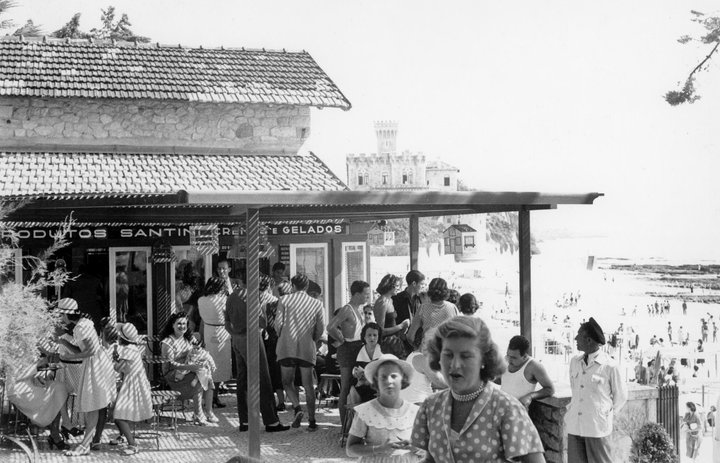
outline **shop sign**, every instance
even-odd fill
[[[67,238],[71,240],[86,240],[143,239],[147,238],[181,240],[189,241],[193,232],[186,226],[139,226],[105,227],[81,226],[83,227],[72,227],[67,233]],[[49,240],[54,239],[58,232],[58,228],[20,228],[16,229],[16,236],[21,240]],[[217,234],[221,237],[226,237],[242,235],[244,231],[242,227],[227,225],[214,225],[217,229]],[[11,237],[11,231],[3,230],[0,238],[7,239]]]
[[[200,255],[211,255],[219,253],[219,231],[217,225],[198,225],[190,227],[190,246],[197,250]]]
[[[267,225],[267,235],[278,236],[297,236],[320,235],[338,235],[347,234],[347,224],[332,224],[310,223],[308,224],[287,224]]]

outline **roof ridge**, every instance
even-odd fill
[[[212,50],[235,51],[277,53],[286,53],[309,54],[306,50],[294,50],[265,48],[239,47],[228,47],[222,45],[214,47],[209,47],[200,45],[196,47],[179,44],[162,44],[159,42],[146,42],[118,40],[111,39],[79,38],[60,38],[49,36],[22,36],[6,35],[0,37],[0,42],[37,43],[53,45],[62,44],[84,45],[102,47],[114,47],[145,48],[149,49],[158,48],[170,48],[192,50]]]

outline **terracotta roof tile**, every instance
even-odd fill
[[[76,89],[66,94],[95,98],[175,99],[179,100],[254,103],[288,103],[349,109],[350,103],[338,88],[307,52],[297,52],[232,49],[184,48],[140,44],[76,41],[53,39],[41,40],[7,36],[0,38],[0,86],[4,95],[23,96],[57,97],[64,95],[56,89]]]
[[[121,192],[131,194],[158,193],[173,193],[182,190],[345,190],[345,185],[314,155],[277,156],[251,155],[113,153],[0,152],[0,179],[8,179],[0,184],[0,196],[58,194],[76,194]]]

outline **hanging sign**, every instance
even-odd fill
[[[282,235],[300,236],[315,235],[338,235],[347,234],[348,230],[348,224],[344,223],[340,224],[320,223],[306,223],[304,224],[279,224],[267,225],[267,235],[279,236]]]
[[[219,253],[219,235],[218,226],[214,224],[210,225],[200,225],[190,226],[190,245],[201,255],[211,255]]]

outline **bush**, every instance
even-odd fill
[[[639,430],[633,442],[631,450],[630,459],[631,463],[676,463],[679,461],[673,444],[669,435],[663,426],[657,423],[645,423]]]

